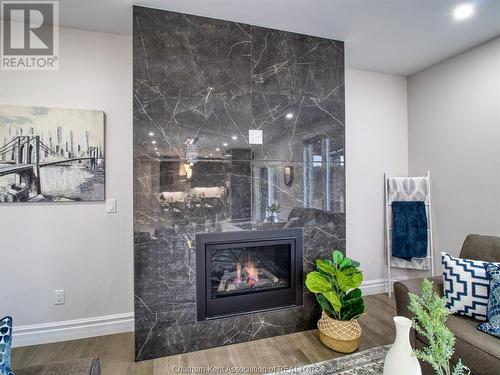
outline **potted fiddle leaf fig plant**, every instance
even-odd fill
[[[343,255],[342,251],[334,250],[331,259],[316,259],[316,270],[307,274],[305,283],[308,290],[315,294],[316,298],[322,309],[322,316],[318,323],[319,337],[321,342],[329,348],[342,353],[350,353],[358,349],[362,331],[357,319],[366,311],[362,294],[359,288],[363,280],[363,275],[359,268],[359,263]]]

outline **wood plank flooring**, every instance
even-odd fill
[[[72,341],[18,348],[13,349],[13,369],[56,361],[80,358],[101,357],[102,375],[160,375],[190,373],[212,374],[221,373],[221,368],[234,368],[240,374],[260,374],[277,370],[318,362],[341,356],[325,347],[319,341],[316,330],[314,330],[200,351],[135,363],[133,357],[133,348],[134,342],[133,333],[126,333]],[[366,297],[366,314],[359,319],[363,329],[362,340],[360,350],[392,343],[396,337],[392,317],[396,314],[395,301],[386,295],[379,294]]]

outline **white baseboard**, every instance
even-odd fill
[[[74,320],[32,325],[14,326],[13,335],[13,346],[18,347],[34,345],[87,338],[134,331],[134,312]],[[361,289],[364,295],[369,295],[383,293],[387,293],[387,282],[383,279],[376,279],[363,282]]]
[[[79,339],[106,335],[126,332],[130,332],[134,330],[134,312],[74,320],[32,325],[16,326],[13,327],[13,347],[19,347]]]
[[[383,279],[377,279],[373,280],[368,280],[363,282],[360,288],[362,291],[364,296],[365,295],[370,295],[383,293],[387,293],[387,281]]]

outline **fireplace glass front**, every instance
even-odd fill
[[[238,235],[246,237],[237,239],[238,234],[229,234],[221,233],[213,235],[201,235],[197,237],[197,280],[197,292],[198,320],[202,320],[266,309],[297,305],[302,303],[302,230],[287,230],[287,235],[281,231],[272,231],[273,237],[269,238],[270,233],[255,232],[242,232]],[[249,234],[259,237],[265,236],[269,237],[260,238],[247,238]]]
[[[208,247],[209,254],[211,294],[212,299],[265,291],[290,288],[291,268],[291,245],[272,241],[268,241],[257,245],[251,243],[229,247],[222,245],[213,245]]]

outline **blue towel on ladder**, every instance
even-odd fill
[[[427,228],[428,230],[425,202],[421,201],[393,201],[392,206],[392,256],[404,259],[410,261],[412,257],[422,258],[427,256],[428,238]]]

